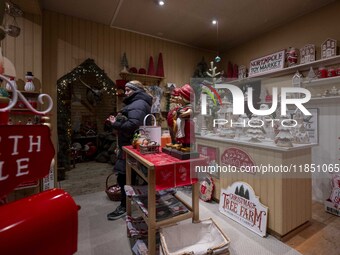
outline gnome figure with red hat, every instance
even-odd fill
[[[181,151],[190,151],[191,147],[195,143],[194,124],[192,117],[193,117],[193,108],[191,102],[194,101],[194,92],[191,86],[186,84],[178,90],[178,101],[180,105],[176,111],[176,115],[175,138],[177,144],[181,144]]]

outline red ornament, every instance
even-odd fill
[[[163,77],[164,77],[164,71],[163,64],[162,53],[159,53],[158,62],[157,67],[156,76]]]

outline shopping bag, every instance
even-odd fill
[[[157,122],[155,116],[152,114],[147,114],[144,119],[143,126],[140,126],[140,129],[144,131],[145,136],[152,141],[156,142],[159,146],[161,143],[161,127],[159,126],[157,126]],[[148,126],[146,125],[146,121],[149,116],[151,116],[153,119],[153,126]]]

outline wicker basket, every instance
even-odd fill
[[[107,176],[106,181],[106,187],[105,191],[110,200],[115,201],[120,201],[121,199],[121,189],[117,183],[113,185],[109,186],[108,185],[109,180],[112,175],[114,175],[114,173],[111,173],[111,174]]]
[[[159,153],[159,150],[160,146],[158,145],[141,145],[139,146],[140,150],[140,153],[143,154],[150,154]]]

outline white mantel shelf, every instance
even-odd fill
[[[293,147],[288,148],[284,147],[280,147],[275,145],[274,142],[265,140],[259,143],[248,142],[250,138],[229,139],[231,138],[229,138],[221,137],[215,134],[208,134],[204,136],[196,135],[196,138],[210,140],[210,141],[225,142],[237,145],[244,145],[254,147],[267,149],[272,150],[287,152],[292,151],[304,149],[313,147],[319,145],[315,143],[307,144],[293,144]]]
[[[332,103],[339,102],[340,100],[340,96],[327,96],[323,97],[312,97],[308,103],[307,101],[307,104],[320,103]]]
[[[297,71],[302,72],[307,71],[311,68],[309,67],[316,68],[317,68],[321,66],[325,66],[325,67],[334,65],[339,64],[340,60],[340,56],[338,55],[336,56],[324,59],[320,59],[315,61],[303,64],[296,65],[289,67],[283,68],[283,69],[267,73],[257,75],[245,78],[246,79],[238,79],[227,82],[236,85],[245,83],[252,79],[256,79],[260,78],[269,77],[273,78],[274,77],[282,76],[296,73]],[[324,78],[324,82],[328,81],[333,78]],[[339,77],[335,77],[334,81],[339,81]],[[310,84],[307,85],[310,86]]]

